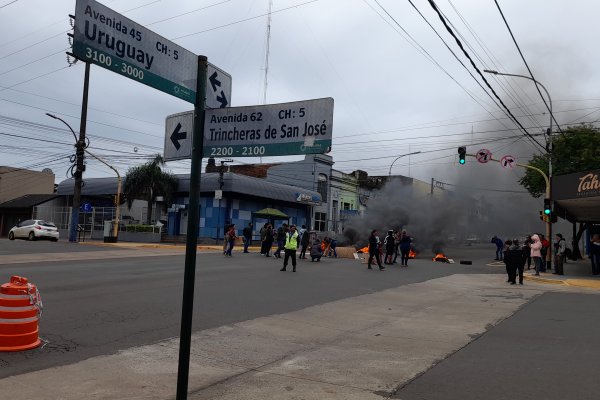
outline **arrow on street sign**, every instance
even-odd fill
[[[193,127],[194,111],[187,111],[189,112],[180,113],[167,116],[165,124],[164,157],[163,157],[165,161],[169,161],[185,159],[190,159],[192,154],[193,132]]]
[[[512,169],[516,163],[516,158],[510,155],[506,155],[501,158],[500,163],[502,167],[508,169]]]
[[[207,79],[206,108],[224,108],[230,105],[231,100],[232,78],[228,73],[209,63],[208,62],[207,75]]]
[[[482,149],[478,151],[476,157],[478,162],[482,163],[486,163],[491,160],[492,156],[492,154],[490,150],[486,149]]]
[[[175,129],[171,135],[170,138],[176,149],[177,150],[179,150],[181,146],[179,142],[180,140],[185,139],[186,139],[187,135],[187,132],[183,131],[183,132],[180,131],[182,127],[181,123],[178,123]]]

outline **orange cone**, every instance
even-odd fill
[[[41,314],[42,304],[40,295],[35,285],[29,283],[27,278],[16,276],[12,276],[10,282],[0,286],[0,351],[8,352],[11,351],[21,351],[31,349],[39,346],[41,342],[39,336],[38,321]]]

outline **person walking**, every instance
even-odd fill
[[[386,237],[385,236],[384,242],[385,252],[386,250],[384,262],[387,265],[391,265],[393,260],[393,255],[395,247],[395,240],[393,234],[393,230],[389,230]]]
[[[401,234],[400,243],[401,261],[401,265],[406,266],[407,266],[408,261],[411,248],[412,238],[408,235],[406,230],[403,230]]]
[[[539,234],[535,234],[531,236],[532,242],[529,246],[531,250],[531,256],[533,260],[535,268],[535,275],[539,277],[542,266],[542,253],[541,255],[542,244],[538,235]]]
[[[299,258],[302,259],[306,259],[306,253],[308,246],[310,242],[310,234],[304,227],[304,233],[300,236],[300,240],[301,250]]]
[[[373,230],[369,238],[369,250],[368,269],[372,269],[371,264],[374,257],[375,257],[380,270],[384,270],[386,268],[382,266],[381,262],[379,244],[380,246],[380,241],[376,230]]]
[[[228,233],[227,231],[226,239],[228,243],[228,246],[226,252],[226,256],[232,257],[232,251],[234,247],[235,243],[235,241],[237,238],[235,230],[235,223],[230,226]]]
[[[552,274],[564,275],[563,268],[566,249],[566,242],[561,234],[557,233],[555,236],[554,247],[554,260],[555,272]]]
[[[311,247],[310,252],[311,262],[315,261],[319,262],[321,258],[323,253],[322,251],[321,244],[320,240],[316,239],[315,239],[312,246]]]
[[[591,239],[590,246],[589,256],[591,261],[592,267],[592,275],[600,275],[600,234],[594,234]]]
[[[249,222],[248,226],[243,229],[244,249],[243,253],[249,253],[248,248],[251,244],[252,238],[252,230],[253,224]]]
[[[296,251],[298,247],[298,234],[296,231],[296,225],[291,225],[288,231],[285,236],[284,251],[284,261],[283,268],[279,271],[286,271],[287,266],[289,257],[291,259],[293,270],[291,271],[296,272]]]

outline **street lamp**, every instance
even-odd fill
[[[503,73],[493,70],[484,70],[484,72],[496,75],[510,76],[524,78],[534,82],[543,88],[549,101],[550,123],[549,128],[547,132],[548,136],[547,147],[546,149],[549,155],[548,160],[548,179],[546,187],[546,200],[551,203],[551,189],[552,167],[552,132],[553,122],[552,101],[548,91],[543,84],[530,76],[515,74]],[[552,254],[552,222],[549,218],[546,224],[546,233],[550,246],[548,249],[548,253],[549,257],[548,266],[551,266]]]
[[[85,148],[85,144],[82,140],[78,140],[74,131],[68,123],[62,119],[50,113],[46,113],[47,116],[60,121],[68,127],[75,137],[77,152],[77,170],[75,174],[75,184],[72,208],[71,223],[69,229],[69,242],[76,242],[76,236],[79,219],[80,198],[81,194],[82,168],[80,168],[83,164],[83,152],[85,152],[111,169],[117,174],[118,179],[117,190],[117,194],[115,198],[115,219],[113,229],[113,234],[115,238],[118,236],[118,226],[120,218],[120,206],[119,208],[121,194],[122,180],[118,171],[113,167],[97,156],[90,152]]]
[[[389,169],[389,173],[388,176],[391,176],[391,171],[394,164],[397,160],[403,157],[407,156],[421,153],[421,151],[416,151],[418,152],[413,152],[401,155],[394,159],[394,160],[391,164]]]

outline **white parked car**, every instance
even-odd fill
[[[29,220],[21,221],[9,231],[8,238],[12,240],[19,238],[27,239],[31,241],[39,239],[49,239],[53,241],[58,241],[59,237],[59,233],[57,227],[51,222],[47,222],[43,220],[31,219]]]

